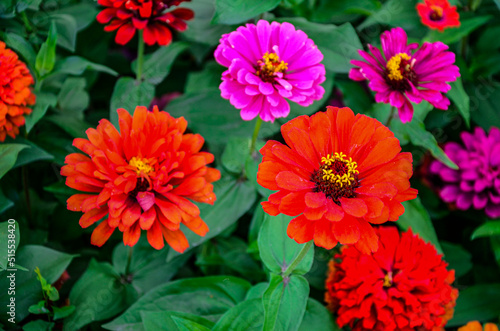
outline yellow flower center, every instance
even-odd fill
[[[430,18],[431,20],[436,21],[440,20],[443,16],[443,8],[439,6],[432,5],[431,7],[430,7],[433,12],[431,13]]]
[[[402,80],[404,77],[402,73],[401,67],[403,62],[407,65],[403,67],[403,70],[408,71],[409,71],[411,66],[408,62],[409,62],[411,58],[408,54],[404,53],[399,53],[395,55],[388,61],[386,66],[388,73],[387,75],[389,79],[394,80]]]
[[[321,159],[323,165],[328,165],[323,170],[322,168],[323,174],[322,179],[338,185],[342,188],[345,185],[349,185],[356,181],[355,175],[360,173],[357,169],[357,163],[353,161],[352,162],[352,158],[347,159],[345,154],[341,153],[336,153],[333,155],[329,154]]]
[[[384,278],[383,287],[391,287],[393,283],[393,280],[392,275],[393,277],[392,271],[389,271],[385,276]]]
[[[135,167],[137,175],[147,175],[155,169],[150,165],[148,160],[144,158],[140,158],[134,157],[129,161],[129,165]]]
[[[265,81],[269,81],[274,79],[276,73],[285,73],[288,68],[288,64],[283,61],[279,59],[279,57],[276,53],[272,53],[266,52],[263,56],[263,60],[259,60],[258,63],[259,67],[256,73],[259,76]]]

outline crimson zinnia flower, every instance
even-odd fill
[[[211,183],[221,178],[219,171],[205,165],[214,161],[213,155],[206,152],[199,152],[205,140],[198,134],[185,134],[187,123],[183,117],[176,119],[156,107],[149,113],[146,107],[136,107],[133,117],[124,109],[118,109],[120,132],[107,120],[102,119],[96,129],[89,128],[86,132],[89,139],[75,138],[73,145],[89,156],[74,153],[67,156],[60,175],[67,176],[65,185],[87,193],[74,195],[67,200],[69,210],[85,212],[79,223],[84,229],[107,216],[93,231],[91,239],[92,244],[102,247],[117,227],[123,234],[124,245],[134,246],[140,238],[141,229],[146,230],[149,243],[156,249],[161,249],[164,245],[163,238],[175,251],[182,252],[190,245],[180,228],[181,223],[200,236],[204,236],[208,231],[208,227],[199,216],[200,212],[197,206],[188,200],[213,204],[216,198]]]
[[[466,325],[459,328],[458,327],[458,331],[483,331],[483,326],[477,321],[471,321],[466,324]],[[496,324],[492,323],[487,323],[485,324],[484,325],[484,331],[499,331],[499,330]]]
[[[429,43],[425,42],[419,49],[414,52],[418,47],[417,43],[407,44],[407,33],[401,28],[395,28],[381,35],[382,54],[378,48],[368,45],[371,54],[362,50],[357,51],[366,61],[356,60],[350,62],[357,67],[352,69],[349,73],[350,78],[357,81],[368,80],[370,88],[376,92],[375,98],[376,102],[388,103],[397,108],[400,118],[403,123],[411,121],[413,114],[413,107],[411,102],[419,103],[424,99],[437,108],[446,110],[451,102],[442,93],[448,92],[452,87],[447,83],[455,81],[460,76],[458,67],[454,65],[455,59],[455,53],[448,51],[448,46],[440,42]]]
[[[432,29],[437,29],[442,32],[445,28],[454,27],[460,27],[459,15],[456,9],[456,6],[451,6],[448,0],[424,0],[424,3],[418,3],[416,7],[420,17],[423,24]]]
[[[473,133],[461,132],[462,145],[454,142],[445,143],[444,151],[459,167],[456,171],[436,160],[432,162],[429,169],[431,173],[438,175],[444,184],[439,194],[446,203],[454,203],[459,210],[466,210],[472,207],[479,210],[484,209],[487,216],[491,218],[500,218],[500,129],[492,127],[488,136],[482,128],[477,127]]]
[[[118,30],[115,39],[117,44],[124,45],[132,39],[137,29],[144,30],[143,38],[145,43],[153,46],[156,42],[160,45],[168,45],[172,40],[172,35],[169,27],[181,32],[187,30],[187,24],[184,22],[193,18],[194,14],[192,10],[185,8],[178,8],[170,10],[171,7],[176,6],[187,0],[98,0],[99,4],[106,7],[97,16],[97,22],[104,24],[110,23],[103,30],[110,31]]]
[[[400,235],[396,227],[391,226],[375,229],[380,239],[380,246],[378,251],[372,254],[364,254],[352,246],[343,246],[341,252],[335,256],[336,262],[330,260],[330,269],[326,284],[325,298],[331,311],[337,314],[338,327],[349,325],[353,331],[375,330],[382,331],[444,330],[444,326],[452,316],[459,291],[451,286],[454,280],[454,270],[447,271],[447,263],[442,260],[442,255],[438,255],[434,247],[409,231]]]
[[[35,82],[25,63],[21,62],[16,53],[6,47],[5,43],[0,40],[0,141],[4,141],[7,135],[13,138],[19,134],[19,127],[25,124],[25,120],[24,115],[30,114],[32,110],[27,106],[35,104],[36,98],[30,87]]]
[[[376,120],[360,114],[356,115],[348,108],[327,107],[327,112],[320,112],[309,117],[305,115],[295,118],[282,126],[281,131],[287,146],[275,141],[268,141],[260,151],[263,156],[257,175],[257,182],[265,188],[279,191],[269,196],[269,201],[261,203],[265,212],[271,215],[284,214],[297,217],[291,220],[287,230],[289,237],[302,244],[314,239],[316,245],[331,249],[339,242],[343,244],[355,244],[362,251],[367,252],[376,251],[378,238],[370,224],[379,224],[388,221],[396,221],[404,211],[401,202],[415,198],[418,191],[410,187],[409,179],[412,174],[412,157],[410,153],[400,153],[401,148],[398,140],[389,129]]]

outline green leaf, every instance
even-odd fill
[[[264,315],[264,311],[261,298],[255,298],[240,303],[226,312],[212,329],[212,331],[239,331],[243,330],[248,331],[263,331]]]
[[[117,109],[122,108],[126,109],[129,113],[133,114],[137,106],[149,106],[149,105],[154,97],[155,89],[154,85],[153,85],[148,82],[137,83],[132,77],[122,77],[115,84],[110,104],[110,121],[118,128],[118,118]]]
[[[46,113],[49,107],[54,107],[57,103],[57,98],[54,94],[38,91],[36,91],[36,102],[33,108],[33,112],[29,115],[25,117],[26,119],[26,129],[28,134],[34,126]]]
[[[293,217],[291,217],[281,214],[277,216],[271,216],[266,213],[264,221],[260,230],[258,239],[260,256],[263,262],[270,271],[277,274],[284,272],[287,268],[295,259],[305,244],[297,244],[294,240],[289,238],[287,234],[287,228],[290,221]],[[307,254],[293,272],[295,274],[304,274],[308,272],[312,265],[314,254],[314,250],[310,249]]]
[[[151,54],[146,55],[144,58],[143,71],[142,76],[145,81],[153,85],[158,85],[167,77],[176,58],[180,54],[188,48],[189,44],[185,42],[175,42],[166,47],[160,47],[158,50]],[[136,73],[137,61],[132,62],[132,68],[135,74]]]
[[[58,45],[70,51],[70,52],[74,52],[76,43],[77,27],[77,23],[74,17],[70,15],[53,12],[47,15],[35,16],[34,23],[40,28],[48,28],[49,24],[55,24],[57,32],[57,45]]]
[[[68,77],[64,82],[62,86],[58,95],[58,105],[60,112],[68,116],[75,116],[79,119],[83,120],[83,111],[88,107],[90,100],[88,93],[85,91],[86,83],[85,78]]]
[[[293,275],[284,279],[279,275],[271,274],[271,278],[269,286],[262,298],[265,315],[264,330],[273,330],[294,331],[298,330],[303,318],[306,309],[307,301],[309,294],[309,285],[307,281],[303,276],[297,275]]]
[[[87,70],[92,70],[109,74],[113,76],[117,76],[118,74],[117,72],[110,68],[100,64],[94,63],[83,58],[78,56],[71,56],[57,62],[53,73],[76,75],[77,76],[81,75]]]
[[[74,256],[53,250],[44,246],[32,245],[26,245],[19,248],[16,253],[16,263],[27,268],[30,271],[19,271],[15,272],[16,280],[16,322],[20,322],[29,314],[28,308],[43,299],[42,292],[40,289],[40,283],[37,279],[34,270],[38,266],[46,281],[50,284],[54,283],[68,267]],[[0,302],[8,302],[9,298],[7,290],[0,292]],[[5,289],[9,288],[7,277],[0,277],[0,287]],[[7,322],[8,315],[2,314],[0,317],[0,322]]]
[[[211,61],[206,64],[204,69],[202,71],[190,72],[187,77],[187,81],[184,89],[185,93],[194,93],[205,90],[216,89],[220,86],[222,74],[225,68],[214,61]]]
[[[460,245],[442,241],[440,243],[444,253],[444,260],[449,264],[448,269],[454,269],[457,278],[462,276],[472,269],[471,254]]]
[[[58,34],[55,22],[51,23],[47,39],[42,45],[36,57],[35,68],[37,72],[39,77],[44,77],[53,70],[55,64],[56,56],[56,43],[58,38]]]
[[[87,138],[85,131],[91,126],[84,120],[78,118],[77,116],[70,116],[60,113],[59,114],[53,115],[46,117],[47,120],[57,125],[71,136],[74,138]]]
[[[449,83],[452,87],[450,91],[446,94],[455,104],[461,115],[464,119],[466,123],[468,128],[470,127],[470,99],[468,95],[465,91],[463,87],[461,78],[458,78],[455,82]]]
[[[402,203],[405,209],[405,211],[396,223],[404,232],[411,228],[414,234],[418,234],[424,241],[429,242],[434,245],[438,253],[442,254],[443,252],[438,240],[434,227],[427,211],[421,203],[418,197],[416,199],[410,200]]]
[[[136,293],[132,286],[124,283],[110,264],[106,263],[100,263],[92,259],[86,271],[74,285],[70,292],[69,299],[72,305],[76,306],[76,311],[65,320],[64,326],[64,330],[77,330],[90,323],[95,321],[99,321],[111,318],[126,309],[132,300],[136,298]]]
[[[216,320],[229,309],[233,307],[244,299],[247,291],[251,287],[250,283],[242,279],[230,276],[211,276],[213,277],[193,278],[186,278],[161,285],[151,290],[134,303],[131,307],[120,316],[109,323],[102,326],[110,330],[143,330],[142,312],[155,312],[174,311],[194,314],[212,321]]]
[[[500,267],[500,236],[491,236],[490,239],[491,247],[497,263]]]
[[[246,158],[249,156],[250,148],[251,143],[249,138],[244,138],[236,137],[230,139],[222,155],[222,164],[227,171],[236,174],[241,174],[242,170],[243,170]]]
[[[488,132],[492,126],[500,127],[500,105],[498,101],[500,97],[500,86],[489,84],[486,80],[482,80],[470,87],[469,94],[471,98],[471,115],[474,122],[479,125]]]
[[[419,146],[424,148],[428,150],[434,157],[443,163],[450,168],[457,170],[458,166],[453,162],[439,146],[434,136],[429,132],[425,130],[425,126],[421,121],[415,118],[409,123],[405,123],[402,127],[408,135],[411,141],[415,146]]]
[[[9,32],[5,32],[3,36],[5,42],[8,47],[13,49],[24,58],[28,65],[28,66],[33,67],[35,64],[36,54],[31,44],[25,39],[15,33]]]
[[[0,214],[4,213],[7,210],[14,206],[14,203],[6,197],[1,189],[0,190]],[[1,262],[1,258],[0,260]]]
[[[19,152],[24,149],[30,147],[28,145],[18,144],[0,144],[0,179],[15,165]]]
[[[71,305],[67,306],[60,307],[52,307],[54,314],[53,319],[56,320],[65,318],[69,316],[74,313],[75,309],[75,306]]]
[[[13,255],[15,260],[15,251],[19,245],[20,237],[19,224],[12,219],[7,221],[0,223],[0,271],[13,267],[13,265],[10,266],[8,265],[9,257],[12,259]]]
[[[500,221],[489,221],[475,229],[471,236],[471,240],[482,237],[486,237],[500,235]]]
[[[500,297],[500,284],[482,284],[472,286],[464,290],[460,291],[454,311],[453,318],[447,323],[446,327],[452,327],[461,326],[471,321],[476,320],[480,322],[484,322],[489,320],[498,318],[500,314],[500,300],[497,299]]]
[[[17,137],[16,140],[20,143],[24,144],[29,147],[20,151],[17,158],[16,162],[13,168],[15,168],[37,161],[41,161],[45,160],[45,161],[54,159],[53,155],[50,154],[38,146],[34,143],[21,137]]]
[[[216,0],[216,10],[211,23],[226,24],[236,24],[244,22],[265,12],[273,9],[279,5],[280,0],[255,0],[251,1],[243,0]]]
[[[28,310],[30,313],[39,315],[40,314],[48,314],[51,312],[45,306],[46,303],[43,299],[42,301],[40,301],[35,305],[30,306],[28,309]]]
[[[332,314],[324,305],[317,301],[311,298],[309,298],[307,302],[306,310],[299,328],[298,331],[324,330],[335,331],[339,331],[341,330],[335,322]]]
[[[214,323],[204,318],[191,314],[172,311],[164,312],[154,312],[144,311],[141,315],[145,331],[159,331],[163,330],[168,331],[209,331],[213,327]]]
[[[195,234],[182,225],[180,225],[188,240],[190,245],[189,249],[192,249],[213,238],[232,225],[247,211],[249,210],[256,200],[256,193],[252,185],[246,181],[242,181],[231,178],[224,178],[214,183],[214,192],[217,198],[213,206],[206,204],[199,204],[200,212],[200,216],[208,226],[210,230],[203,238]],[[167,260],[169,261],[180,254],[170,249]]]
[[[475,16],[467,18],[460,18],[460,27],[456,28],[445,29],[442,33],[436,30],[431,30],[428,34],[425,39],[427,41],[434,42],[439,41],[449,45],[459,41],[464,37],[470,35],[470,33],[486,23],[493,18],[490,16],[479,16],[475,15]]]
[[[57,301],[59,298],[59,294],[56,288],[52,287],[52,285],[47,282],[45,278],[42,276],[40,271],[38,267],[37,266],[34,270],[40,283],[42,287],[42,291],[48,296],[49,300],[53,301]]]
[[[78,4],[70,5],[66,4],[56,11],[51,13],[58,14],[65,14],[70,16],[74,19],[76,23],[76,27],[77,31],[83,30],[88,26],[95,21],[96,15],[98,14],[98,10],[94,3],[79,3]]]
[[[42,320],[36,320],[30,322],[23,326],[23,330],[26,331],[50,331],[54,329],[55,323]]]
[[[383,3],[382,7],[378,11],[374,12],[361,24],[356,28],[360,31],[372,25],[377,24],[388,25],[394,27],[401,27],[405,29],[413,29],[421,25],[420,19],[413,3],[411,5],[400,1],[401,0],[390,0]]]

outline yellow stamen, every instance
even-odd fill
[[[443,14],[443,8],[438,6],[433,5],[430,7],[433,11],[433,15],[438,19],[442,18]]]
[[[395,55],[387,62],[387,63],[386,67],[388,71],[388,78],[392,80],[402,80],[403,76],[400,70],[401,63],[402,59],[409,61],[411,57],[408,54],[404,53],[399,53]],[[404,69],[408,71],[411,68],[408,68],[410,67]]]
[[[332,155],[328,154],[327,157],[322,157],[321,162],[326,165],[331,166],[334,162],[339,161],[345,164],[347,168],[347,173],[343,174],[344,175],[335,174],[332,169],[323,169],[323,174],[322,179],[337,184],[342,188],[344,185],[348,185],[356,181],[355,175],[360,173],[357,169],[357,163],[352,160],[352,158],[347,159],[347,156],[341,152],[342,153],[336,153]]]
[[[261,67],[257,72],[258,75],[263,74],[269,75],[273,75],[274,73],[279,72],[284,73],[288,68],[288,64],[283,61],[280,61],[279,57],[276,53],[272,53],[266,52],[263,56],[263,61],[258,61],[261,66]]]
[[[390,271],[385,275],[383,285],[385,287],[391,287],[393,282],[392,275],[392,271]]]
[[[129,165],[135,167],[137,175],[147,175],[155,169],[150,165],[148,160],[144,158],[140,158],[134,157],[129,161]]]

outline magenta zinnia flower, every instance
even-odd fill
[[[431,163],[430,172],[439,176],[443,182],[443,187],[439,194],[446,203],[454,203],[459,210],[467,210],[472,206],[476,209],[484,209],[487,216],[491,218],[500,218],[500,129],[493,127],[487,136],[483,128],[477,127],[473,134],[462,131],[461,136],[464,146],[454,142],[448,142],[444,147],[445,152],[458,166],[459,170],[454,170],[436,160]]]
[[[446,110],[451,102],[441,93],[445,93],[451,89],[448,83],[456,80],[460,75],[458,67],[454,65],[455,59],[455,53],[447,51],[448,46],[440,42],[429,43],[425,42],[417,51],[418,43],[407,44],[407,36],[404,30],[398,27],[384,32],[381,37],[383,55],[378,48],[368,45],[371,54],[359,49],[360,54],[366,61],[354,60],[350,62],[358,68],[352,68],[349,74],[350,79],[359,81],[367,79],[372,90],[376,92],[375,98],[377,102],[389,103],[393,106],[398,108],[399,116],[403,123],[411,121],[413,114],[413,107],[411,102],[419,103],[424,99],[437,108]]]
[[[323,96],[324,90],[320,85],[325,79],[325,67],[320,63],[324,57],[312,40],[302,30],[296,30],[292,24],[286,22],[282,23],[260,20],[257,24],[249,24],[240,27],[234,32],[223,35],[214,55],[217,62],[228,68],[222,75],[222,82],[220,86],[222,98],[229,99],[232,105],[241,110],[241,117],[245,120],[251,120],[258,115],[265,121],[272,121],[276,118],[285,117],[289,114],[290,107],[285,98],[304,106],[308,106]]]

